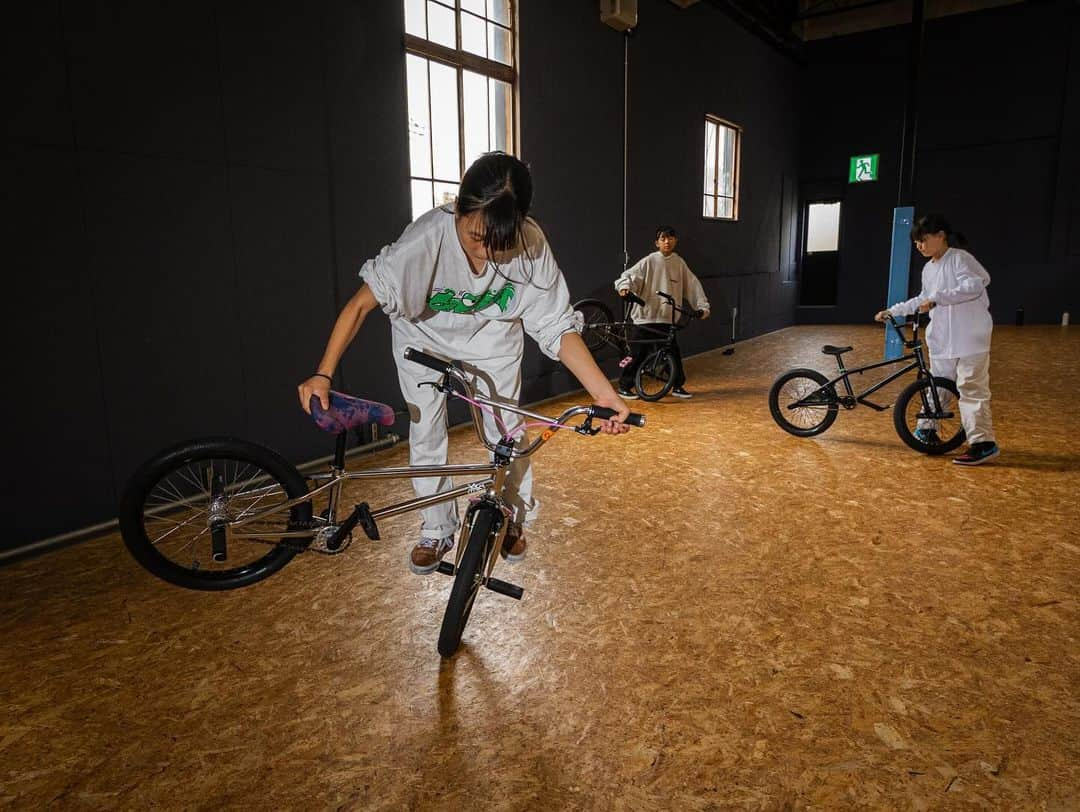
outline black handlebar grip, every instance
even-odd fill
[[[597,406],[592,406],[592,416],[599,419],[606,420],[614,418],[618,412],[609,408]],[[645,426],[646,419],[644,415],[637,413],[630,413],[624,423],[631,426],[641,428]]]
[[[405,359],[422,365],[442,374],[448,374],[453,367],[450,362],[435,357],[410,347],[404,351],[403,355]]]

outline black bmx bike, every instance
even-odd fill
[[[472,464],[416,466],[346,471],[347,432],[372,423],[392,424],[395,414],[389,406],[331,391],[329,410],[312,397],[312,415],[321,429],[337,434],[334,458],[326,471],[302,476],[292,464],[271,448],[234,438],[218,437],[188,441],[160,452],[142,465],[127,484],[120,508],[120,526],[124,543],[137,562],[154,575],[174,585],[195,590],[226,590],[249,586],[274,574],[300,553],[336,555],[348,549],[358,526],[371,541],[380,539],[378,520],[465,497],[470,499],[460,531],[454,562],[441,561],[437,571],[454,578],[438,641],[438,653],[447,658],[457,650],[480,587],[519,600],[524,589],[493,576],[511,514],[503,493],[511,462],[531,455],[563,429],[590,437],[601,431],[591,421],[611,419],[615,411],[594,405],[570,407],[554,419],[478,394],[470,377],[452,363],[410,348],[404,357],[440,374],[436,382],[425,383],[468,403],[478,437],[491,454],[489,461]],[[446,476],[480,477],[442,492],[376,508],[364,501],[344,509],[344,483],[368,479],[405,479]],[[519,429],[535,426],[544,429],[529,444],[513,430],[492,443],[485,435],[481,410],[511,412],[527,418]],[[632,413],[625,423],[642,427],[646,419]]]
[[[793,369],[783,374],[773,383],[768,397],[770,411],[775,422],[787,432],[800,437],[821,435],[835,422],[840,409],[851,410],[862,404],[876,411],[886,411],[891,406],[874,403],[869,396],[911,371],[917,370],[916,380],[902,390],[892,407],[894,428],[905,444],[918,452],[935,455],[951,452],[964,443],[965,435],[958,411],[954,407],[959,397],[955,381],[931,375],[919,335],[920,325],[917,317],[911,324],[911,339],[906,338],[898,322],[890,315],[888,322],[910,353],[899,358],[855,368],[846,368],[842,356],[853,348],[823,345],[822,353],[836,358],[839,375],[830,379],[817,370],[806,368]],[[855,392],[850,376],[907,362],[907,365],[861,392]]]
[[[671,308],[671,323],[663,328],[635,325],[629,318],[630,308],[634,305],[645,306],[645,302],[631,291],[622,296],[624,313],[621,321],[615,321],[609,307],[598,299],[586,299],[574,304],[573,308],[583,315],[582,337],[588,349],[596,356],[606,347],[614,348],[621,358],[620,367],[630,363],[634,345],[647,344],[653,346],[635,372],[635,390],[644,401],[657,401],[668,395],[674,387],[677,364],[672,352],[677,333],[686,325],[680,323],[679,316],[686,319],[699,318],[704,313],[680,307],[669,294],[657,291],[657,295]]]

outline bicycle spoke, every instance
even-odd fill
[[[156,539],[151,540],[152,546],[156,546],[163,540],[177,531],[191,524],[199,516],[194,516],[183,523],[174,523],[176,526]]]
[[[248,506],[241,512],[234,517],[234,521],[238,521],[249,515],[251,515],[257,505],[270,494],[269,492],[265,493]]]
[[[277,543],[276,534],[287,530],[291,519],[289,510],[274,511],[275,502],[285,505],[289,498],[282,483],[260,466],[246,459],[215,458],[181,464],[167,473],[150,488],[142,510],[143,524],[149,546],[161,556],[186,570],[222,573],[245,567],[271,554]],[[212,508],[210,484],[216,476],[220,481],[227,525],[227,562],[214,561],[206,546],[212,529],[208,520]],[[258,534],[261,538],[250,539],[234,536],[231,527],[232,523],[246,520],[268,510],[273,511],[264,518],[246,522],[242,532]]]
[[[963,430],[956,397],[952,392],[941,386],[935,387],[936,395],[928,383],[907,402],[903,419],[908,431],[919,441],[930,439],[929,445],[943,445],[955,442]],[[941,408],[936,407],[934,403],[936,398]]]
[[[823,402],[819,404],[804,402],[820,390],[820,385],[808,378],[794,378],[781,388],[779,400],[784,417],[787,421],[801,429],[810,429],[821,423],[830,404]]]

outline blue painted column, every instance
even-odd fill
[[[909,298],[908,290],[911,254],[911,244],[910,232],[913,224],[914,208],[910,206],[899,206],[894,209],[892,229],[892,242],[886,307]],[[904,348],[894,330],[886,323],[885,328],[885,360],[902,357]]]

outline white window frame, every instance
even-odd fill
[[[409,181],[411,198],[414,181],[457,186],[465,169],[465,111],[464,70],[507,83],[510,88],[511,110],[506,152],[517,155],[520,141],[520,118],[518,66],[518,0],[509,0],[509,26],[502,25],[489,16],[484,21],[510,31],[510,65],[462,50],[462,14],[471,15],[470,11],[462,8],[461,0],[424,0],[425,31],[430,4],[438,5],[454,13],[456,49],[407,32],[403,35],[406,58],[411,55],[454,68],[457,78],[458,158],[459,170],[455,178],[435,177],[434,161],[431,168],[431,177],[413,175],[410,167]],[[428,92],[429,116],[429,139],[431,139],[430,82],[429,78]]]
[[[711,160],[713,169],[713,181],[710,189],[702,189],[702,218],[708,220],[737,221],[739,214],[739,196],[741,157],[743,130],[740,126],[732,122],[711,114],[705,114],[705,126],[706,134],[710,125],[725,128],[733,132],[735,143],[733,154],[732,181],[732,195],[722,194],[719,187],[721,175],[720,138],[715,139],[712,156],[705,156],[703,149],[703,180],[707,183],[709,175],[709,166],[704,162]],[[731,200],[731,215],[718,215],[721,200]],[[708,200],[712,200],[714,214],[707,214],[706,207]],[[706,135],[704,143],[708,143]]]

